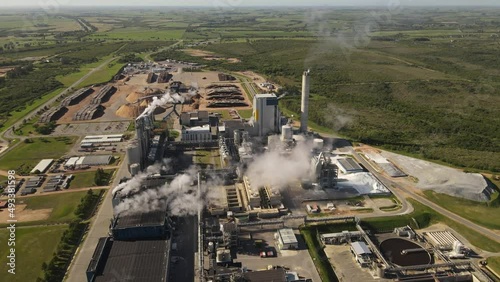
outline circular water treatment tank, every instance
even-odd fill
[[[432,257],[424,248],[417,244],[411,241],[405,239],[397,238],[393,238],[383,241],[380,245],[380,250],[382,254],[386,259],[388,261],[398,266],[405,266],[426,265],[432,263]]]

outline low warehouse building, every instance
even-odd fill
[[[51,159],[42,159],[31,171],[31,173],[36,173],[34,172],[39,171],[40,173],[44,173],[50,166],[53,162],[55,160]]]
[[[295,234],[291,228],[286,228],[288,229],[282,229],[278,230],[277,234],[278,244],[279,248],[283,250],[294,249],[298,249],[298,242],[296,237]]]
[[[357,262],[363,267],[368,267],[371,261],[371,257],[372,253],[364,242],[353,242],[351,245],[351,252],[354,256]]]
[[[82,163],[80,163],[84,166],[92,166],[107,165],[112,161],[113,157],[112,155],[93,155],[91,156],[87,156],[83,157]]]
[[[113,135],[100,135],[86,136],[81,142],[81,144],[90,144],[109,143],[115,143],[122,142],[123,140],[123,134],[115,134]]]

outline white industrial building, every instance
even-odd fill
[[[281,250],[298,249],[298,241],[295,235],[295,234],[291,228],[286,228],[288,229],[280,229],[276,234],[276,235],[278,242],[278,246]]]
[[[36,173],[34,172],[39,171],[40,173],[44,173],[50,166],[53,162],[55,160],[51,159],[42,159],[31,171],[31,173]]]
[[[358,241],[359,242],[353,242],[351,245],[351,252],[354,256],[357,262],[363,267],[368,267],[371,261],[371,257],[372,253],[366,244],[366,243]]]
[[[73,157],[69,159],[68,160],[64,165],[65,168],[75,168],[85,166],[93,166],[108,165],[114,157],[111,155],[93,155],[91,156]]]
[[[270,133],[278,133],[280,129],[281,124],[281,115],[278,106],[278,97],[274,94],[258,94],[254,96],[253,105],[253,112],[254,124],[256,127],[258,136],[264,136]]]
[[[210,141],[212,140],[212,137],[211,128],[209,124],[205,124],[207,125],[193,127],[189,128],[183,128],[182,131],[182,141],[193,141],[197,142]]]
[[[112,135],[98,135],[86,136],[80,143],[82,147],[83,147],[95,144],[106,143],[115,143],[122,142],[123,140],[123,134],[116,134]]]

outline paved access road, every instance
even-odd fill
[[[67,282],[80,282],[87,281],[86,272],[88,266],[98,242],[99,238],[108,236],[110,223],[113,216],[112,199],[112,189],[108,189],[106,194],[102,201],[102,205],[91,223],[91,226],[84,238],[84,242],[80,246],[71,264],[67,273]],[[126,159],[126,154],[124,160],[117,172],[111,187],[117,187],[121,178],[129,176]]]

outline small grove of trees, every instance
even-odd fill
[[[105,186],[109,184],[109,182],[112,172],[106,173],[102,168],[98,168],[95,174],[94,181],[97,186]]]
[[[37,282],[43,282],[62,281],[76,249],[78,247],[81,238],[89,223],[84,222],[90,215],[102,193],[98,194],[95,193],[90,189],[87,194],[82,198],[80,203],[75,210],[76,219],[70,222],[68,229],[64,232],[55,252],[49,263],[42,263],[43,276],[36,279]]]
[[[118,60],[119,63],[132,63],[143,62],[144,60],[140,57],[139,57],[134,54],[130,53],[125,55]]]
[[[57,124],[53,121],[50,122],[42,125],[36,124],[34,125],[35,131],[40,134],[47,135],[51,134],[57,126]]]

